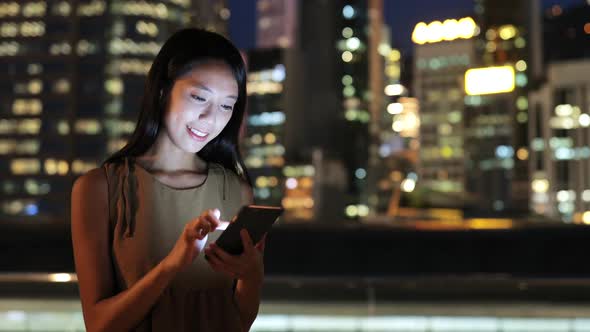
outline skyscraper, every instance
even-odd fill
[[[475,36],[478,32],[475,21],[469,17],[458,19],[448,19],[443,22],[435,21],[428,24],[423,22],[417,24],[412,35],[415,46],[414,96],[420,101],[420,146],[418,167],[419,187],[429,192],[427,205],[442,207],[463,207],[465,193],[465,126],[464,121],[466,96],[463,88],[465,71],[479,63],[475,51]]]
[[[203,26],[223,33],[229,13],[223,1],[199,1],[179,0],[169,1],[103,0],[71,1],[0,1],[0,66],[8,75],[0,87],[0,190],[2,198],[0,204],[0,220],[17,220],[33,216],[37,220],[65,221],[68,213],[70,187],[74,178],[99,164],[104,158],[124,145],[135,124],[146,73],[165,39],[178,28],[200,22],[191,22],[191,12],[203,2],[216,9]]]
[[[369,197],[367,178],[370,140],[369,129],[372,86],[370,80],[370,47],[378,47],[369,43],[369,11],[366,1],[277,1],[261,0],[256,4],[259,15],[257,47],[279,46],[283,48],[286,75],[285,116],[284,132],[285,162],[285,182],[291,178],[290,184],[294,184],[300,175],[306,177],[313,173],[314,218],[326,221],[337,221],[345,217],[345,212],[353,210],[357,213],[347,215],[354,218],[366,216],[369,211],[368,203]],[[383,95],[383,78],[377,90]],[[383,62],[383,56],[379,55],[378,61]],[[295,192],[290,188],[285,187],[288,192]],[[295,19],[295,24],[291,26],[291,19]],[[253,114],[259,112],[250,107]]]
[[[531,106],[530,114],[529,137],[531,144],[530,161],[531,183],[531,209],[536,213],[568,222],[583,222],[590,225],[590,163],[590,58],[580,58],[548,64],[547,70],[547,82],[530,94]]]
[[[468,105],[465,113],[466,141],[466,188],[473,200],[467,205],[478,211],[503,212],[523,214],[528,211],[529,184],[528,163],[528,86],[540,76],[541,61],[539,4],[537,0],[503,0],[499,1],[477,0],[475,8],[480,32],[476,45],[478,56],[481,60],[481,68],[500,67],[513,72],[507,75],[511,85],[508,89],[501,91],[476,92],[466,99]],[[500,83],[485,74],[479,82],[473,81],[474,85],[484,86],[487,76],[492,84]],[[468,91],[471,82],[466,82]],[[487,71],[492,75],[498,71]]]
[[[285,87],[286,72],[284,55],[286,50],[273,48],[248,51],[248,109],[246,123],[246,136],[243,140],[245,163],[248,168],[251,178],[254,183],[254,196],[257,204],[274,205],[280,205],[284,193],[283,188],[284,183],[283,168],[285,164],[285,157],[284,133],[286,117],[285,113],[286,101],[288,91]]]
[[[590,224],[590,143],[589,139],[590,115],[590,43],[590,25],[587,21],[590,8],[587,4],[564,10],[557,5],[549,9],[544,28],[544,46],[547,64],[544,81],[529,93],[530,105],[529,132],[530,150],[529,163],[531,196],[530,200],[532,209],[535,213],[564,221]]]
[[[298,5],[298,0],[258,0],[256,4],[257,6],[257,25],[256,48],[288,48],[294,45],[296,36],[295,32],[297,19]]]

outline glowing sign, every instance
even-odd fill
[[[458,39],[469,39],[478,34],[478,28],[474,20],[470,17],[466,17],[459,20],[453,19],[444,20],[444,22],[436,21],[427,24],[423,22],[418,23],[415,27],[412,34],[412,39],[416,44],[435,43],[443,41],[450,41]]]
[[[515,87],[515,75],[514,68],[510,66],[504,66],[500,67],[493,67],[470,69],[465,72],[465,90],[468,95],[480,95],[511,92]]]

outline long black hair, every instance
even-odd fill
[[[251,184],[249,176],[239,151],[238,141],[240,129],[245,112],[246,96],[246,69],[241,54],[233,44],[221,35],[193,27],[177,31],[164,44],[153,62],[148,74],[142,99],[140,114],[136,127],[127,144],[120,150],[107,159],[104,163],[118,162],[127,157],[138,157],[147,151],[155,142],[159,132],[163,126],[163,121],[168,99],[175,81],[198,65],[210,61],[222,61],[230,67],[238,86],[238,97],[231,118],[220,134],[199,151],[197,155],[205,161],[217,163],[241,176],[244,180]]]

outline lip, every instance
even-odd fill
[[[208,132],[207,135],[203,136],[202,137],[197,135],[191,131],[191,130],[187,125],[186,129],[189,135],[192,138],[200,142],[202,142],[206,141],[209,136]],[[195,129],[201,131],[200,129],[194,128]]]

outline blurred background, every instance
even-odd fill
[[[256,204],[281,205],[287,210],[267,240],[266,279],[260,315],[252,331],[590,331],[590,269],[588,265],[590,204],[590,1],[586,0],[160,0],[0,0],[0,257],[0,331],[83,331],[69,231],[69,198],[72,182],[123,146],[134,129],[146,73],[164,41],[173,31],[186,26],[202,27],[226,35],[241,49],[248,68],[248,113],[243,125],[242,152],[253,182]]]

